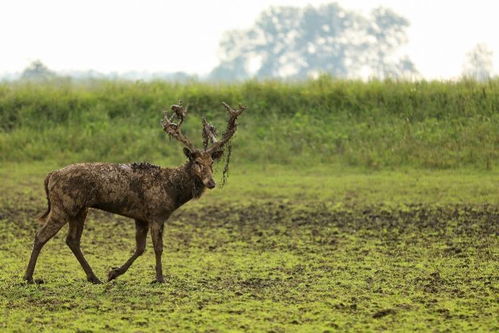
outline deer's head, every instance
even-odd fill
[[[226,130],[222,136],[221,140],[217,140],[215,127],[203,119],[203,127],[202,131],[203,141],[203,148],[199,149],[195,148],[191,141],[181,132],[181,128],[188,110],[182,106],[181,102],[171,107],[173,114],[169,117],[166,111],[162,123],[164,131],[168,133],[170,137],[174,138],[184,145],[184,153],[189,161],[188,166],[193,176],[203,183],[209,189],[215,188],[216,184],[213,178],[213,163],[221,158],[224,151],[224,147],[230,140],[236,131],[237,125],[236,121],[238,117],[246,108],[242,105],[236,110],[231,107],[226,103],[222,103],[229,114]],[[174,122],[176,117],[177,122]]]

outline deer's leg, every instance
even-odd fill
[[[66,219],[62,217],[58,217],[51,213],[47,219],[44,225],[40,228],[36,234],[30,260],[25,273],[24,278],[28,283],[33,283],[33,275],[38,257],[42,248],[62,227],[66,223]]]
[[[151,233],[154,250],[155,254],[156,264],[156,280],[153,282],[163,283],[164,279],[162,269],[162,263],[161,259],[163,250],[163,231],[164,223],[158,223],[154,222],[151,226]]]
[[[81,236],[83,231],[85,219],[87,214],[87,209],[85,209],[80,213],[76,217],[71,219],[69,223],[69,229],[67,237],[66,242],[69,247],[81,265],[87,276],[87,280],[92,283],[97,284],[102,283],[97,277],[83,255],[80,245]]]
[[[135,251],[131,257],[121,267],[113,268],[108,274],[108,281],[110,281],[125,273],[137,258],[143,254],[145,250],[147,234],[148,232],[148,226],[147,222],[139,220],[135,220],[136,230],[136,247]]]

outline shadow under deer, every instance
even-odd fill
[[[86,273],[87,280],[93,283],[101,283],[86,260],[80,248],[80,241],[89,208],[99,209],[134,219],[136,228],[136,248],[132,256],[120,267],[111,269],[108,274],[108,282],[125,273],[137,258],[145,251],[147,234],[150,230],[156,261],[156,282],[160,283],[164,282],[162,266],[163,236],[164,224],[171,214],[178,208],[193,198],[199,198],[207,188],[212,189],[216,186],[213,176],[213,163],[222,157],[224,148],[236,132],[238,116],[246,109],[241,105],[237,110],[224,103],[223,104],[229,115],[226,129],[220,140],[217,139],[215,128],[203,119],[203,148],[198,150],[182,132],[181,128],[188,110],[180,103],[171,107],[173,112],[170,117],[166,112],[162,122],[164,132],[184,145],[184,153],[188,159],[185,164],[175,168],[165,168],[145,163],[117,164],[109,163],[85,163],[73,164],[48,174],[44,182],[48,205],[47,211],[39,218],[43,225],[36,234],[31,255],[24,278],[28,283],[34,283],[33,276],[37,259],[44,245],[68,222],[69,226],[66,242]]]

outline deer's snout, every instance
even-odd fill
[[[211,189],[215,188],[216,184],[214,180],[213,179],[209,179],[205,182],[205,186],[210,189]]]

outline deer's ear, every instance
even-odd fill
[[[184,146],[183,151],[185,156],[190,160],[194,159],[193,158],[193,154],[191,150],[189,148],[185,147]]]
[[[213,152],[211,156],[213,160],[217,160],[221,158],[223,154],[223,150],[220,150]]]

